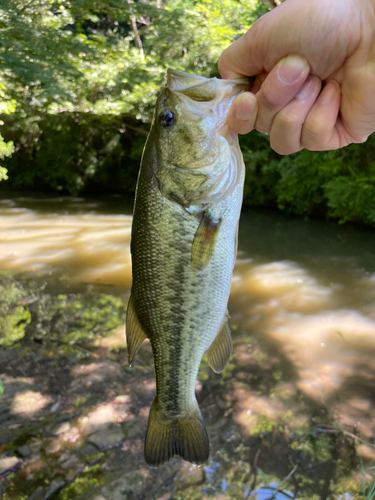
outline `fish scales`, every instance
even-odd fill
[[[221,198],[215,192],[215,183],[205,181],[210,177],[204,170],[214,156],[212,152],[216,147],[218,154],[214,160],[218,165],[226,154],[219,154],[224,147],[227,155],[227,144],[219,137],[208,152],[208,163],[201,151],[194,151],[191,129],[204,140],[204,127],[198,128],[204,119],[196,120],[194,113],[190,129],[188,118],[182,128],[185,108],[194,103],[194,85],[189,87],[189,95],[182,104],[175,96],[159,97],[153,124],[144,152],[137,187],[131,241],[133,280],[127,323],[129,361],[133,359],[138,346],[146,337],[150,339],[154,358],[156,378],[156,397],[151,410],[145,448],[145,459],[151,465],[158,465],[177,455],[197,464],[207,460],[209,451],[208,436],[195,396],[195,383],[202,356],[208,350],[227,321],[227,305],[236,250],[236,230],[241,208],[244,174],[242,158],[237,147],[231,161],[237,161],[237,176],[234,183]],[[176,137],[171,147],[171,138],[160,130],[160,104],[177,114]],[[201,162],[198,176],[203,174],[198,183],[195,171],[184,187],[190,168],[197,160]],[[182,152],[182,160],[177,152],[176,143],[191,149],[191,162],[184,163],[189,153]],[[218,123],[213,122],[210,131],[218,136]],[[218,119],[220,127],[224,127],[225,115],[224,111]],[[193,199],[188,199],[190,186],[194,185]],[[199,97],[204,97],[204,89],[199,89]],[[186,172],[178,173],[181,163]],[[220,346],[217,352],[221,355],[225,348]],[[208,183],[205,191],[199,182]],[[196,253],[198,266],[192,264]],[[182,80],[181,73],[171,72]],[[183,131],[178,135],[177,124]],[[202,79],[210,84],[213,79]],[[232,86],[242,86],[236,81]],[[201,85],[201,77],[195,77]],[[209,256],[201,258],[201,253]]]

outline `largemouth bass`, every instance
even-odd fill
[[[175,455],[195,464],[205,463],[209,456],[209,440],[204,422],[195,397],[195,382],[202,357],[205,352],[212,370],[220,373],[225,367],[232,353],[232,344],[228,322],[227,305],[237,248],[237,231],[242,201],[244,174],[244,166],[237,135],[226,126],[226,117],[233,98],[248,87],[248,80],[221,80],[168,70],[167,85],[158,98],[151,128],[143,154],[136,192],[131,242],[133,280],[127,315],[126,327],[128,358],[131,364],[140,345],[146,337],[150,339],[154,358],[156,378],[156,396],[151,408],[144,450],[146,463],[153,467],[163,464]]]

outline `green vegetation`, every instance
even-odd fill
[[[29,310],[22,305],[22,298],[25,297],[26,293],[21,286],[20,286],[9,277],[5,275],[0,275],[0,328],[1,334],[0,341],[0,347],[9,347],[24,337],[26,326],[31,322],[31,316]]]
[[[58,345],[61,352],[67,354],[73,351],[76,355],[75,344],[84,343],[91,340],[105,336],[124,323],[125,319],[125,306],[121,299],[108,294],[90,292],[63,294],[55,294],[41,290],[35,282],[23,280],[15,280],[11,275],[1,274],[0,279],[0,329],[1,333],[0,342],[0,347],[11,347],[23,339],[27,340],[31,337],[39,343],[48,342]],[[80,400],[76,402],[77,407],[85,403]]]
[[[220,0],[147,0],[143,2],[135,0],[36,0],[26,3],[22,0],[1,0],[0,5],[0,27],[2,34],[0,45],[0,107],[4,122],[2,131],[5,141],[0,137],[0,157],[3,161],[0,177],[2,189],[30,189],[67,192],[73,194],[80,192],[117,192],[130,193],[134,191],[140,158],[157,94],[165,79],[166,68],[170,67],[208,76],[218,76],[216,64],[221,51],[249,27],[260,16],[267,12],[268,1]],[[339,220],[375,224],[375,177],[374,136],[364,145],[353,145],[337,152],[315,153],[305,151],[283,158],[270,150],[268,136],[255,132],[241,139],[247,170],[245,204],[253,206],[274,206],[299,214],[326,214]]]

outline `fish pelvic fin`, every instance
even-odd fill
[[[223,371],[227,364],[229,360],[232,353],[233,346],[228,321],[228,313],[226,313],[223,320],[221,327],[216,337],[209,348],[206,352],[207,361],[212,369],[215,373],[219,373]]]
[[[196,232],[192,245],[191,262],[191,266],[194,272],[202,271],[209,263],[213,253],[221,223],[221,219],[212,218],[208,212],[203,212],[201,221]]]
[[[205,463],[209,457],[209,440],[204,421],[197,403],[190,413],[179,417],[168,418],[160,409],[157,396],[152,405],[149,417],[148,426],[145,442],[144,453],[146,463],[153,468],[168,462],[173,457],[177,455],[187,461],[197,465]]]
[[[140,323],[134,307],[134,300],[132,296],[130,297],[127,310],[126,323],[126,331],[127,347],[128,359],[129,367],[133,362],[136,354],[140,345],[147,337]]]

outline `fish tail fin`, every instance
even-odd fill
[[[177,455],[189,462],[196,464],[201,464],[207,461],[209,456],[209,440],[204,421],[197,403],[191,412],[184,416],[173,418],[166,417],[160,409],[157,398],[153,402],[150,412],[144,450],[145,459],[146,463],[150,466],[156,467],[170,460],[173,456]]]

